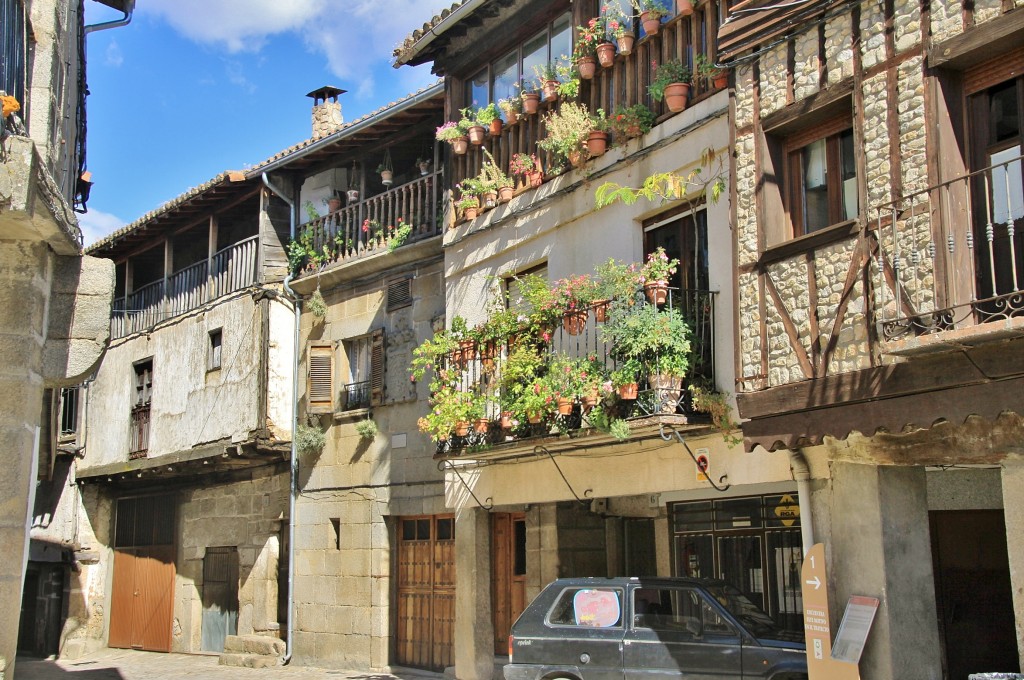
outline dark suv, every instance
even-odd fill
[[[664,680],[722,678],[767,678],[773,680],[807,680],[805,648],[802,635],[778,629],[774,622],[737,589],[720,580],[680,578],[562,578],[548,585],[514,623],[509,640],[509,664],[504,666],[504,680]]]

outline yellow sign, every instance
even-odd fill
[[[783,496],[774,510],[775,515],[781,519],[783,525],[787,527],[793,527],[800,514],[799,504],[789,494]]]

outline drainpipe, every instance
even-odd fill
[[[135,6],[135,0],[127,0],[123,13],[123,18],[91,25],[84,26],[84,32],[87,36],[90,33],[124,26],[130,23]]]
[[[287,610],[288,614],[286,645],[286,653],[282,660],[282,665],[289,664],[293,653],[293,633],[295,624],[294,607],[295,535],[296,500],[298,485],[298,461],[296,445],[296,434],[298,423],[298,380],[300,351],[299,350],[301,323],[301,297],[288,286],[293,276],[290,271],[283,281],[284,292],[293,299],[294,317],[293,372],[292,391],[292,411],[291,426],[292,436],[290,456],[289,527],[288,554]],[[284,192],[272,184],[267,173],[263,171],[262,180],[265,186],[289,206],[290,226],[290,238],[294,240],[296,227],[295,204]]]
[[[806,554],[814,544],[812,507],[811,509],[810,472],[809,465],[802,449],[789,450],[789,455],[792,472],[797,483],[803,553]]]

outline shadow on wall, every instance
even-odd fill
[[[74,676],[74,680],[124,680],[124,675],[116,668],[89,668],[100,664],[94,661],[84,661],[72,664],[76,668],[72,670],[63,668],[54,661],[18,657],[15,664],[18,680],[56,680],[64,678],[71,680],[69,676]]]

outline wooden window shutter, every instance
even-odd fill
[[[378,406],[383,404],[384,397],[385,357],[385,337],[383,329],[378,329],[371,334],[370,396],[371,406]]]
[[[307,390],[307,410],[311,413],[330,413],[333,409],[333,395],[334,391],[333,380],[334,369],[333,364],[333,348],[329,345],[314,345],[309,348],[309,364]]]

